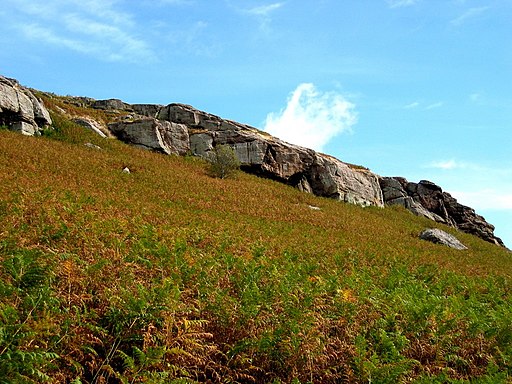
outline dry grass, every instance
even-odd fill
[[[407,382],[411,379],[460,380],[486,376],[502,383],[509,376],[511,351],[507,344],[511,340],[509,279],[512,275],[511,253],[473,237],[444,227],[469,247],[469,251],[456,251],[419,240],[418,233],[434,224],[398,208],[362,208],[308,195],[275,182],[240,173],[233,179],[220,180],[208,176],[205,163],[199,159],[165,156],[130,147],[116,141],[99,138],[54,114],[55,121],[61,125],[60,141],[27,137],[0,130],[0,257],[4,266],[37,251],[38,259],[27,262],[27,266],[43,264],[47,278],[33,289],[23,288],[7,269],[2,270],[4,293],[2,297],[3,330],[32,328],[18,344],[21,351],[57,353],[34,361],[34,367],[57,383],[79,379],[84,383],[119,382],[170,382],[181,377],[201,382],[293,382]],[[103,148],[100,152],[82,145],[89,141]],[[12,310],[20,315],[11,321],[6,313]],[[37,373],[25,375],[37,382]],[[22,304],[31,297],[37,304]],[[120,172],[127,165],[133,173]],[[321,207],[321,211],[311,210],[309,205]],[[6,351],[15,347],[7,343]]]

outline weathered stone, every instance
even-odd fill
[[[266,150],[268,145],[264,142],[257,140],[248,142],[236,143],[232,145],[233,148],[237,157],[242,164],[254,164],[261,165],[265,156]]]
[[[333,157],[321,154],[317,154],[313,165],[307,174],[308,180],[314,193],[318,195],[333,198],[348,203],[357,204],[363,206],[370,206],[370,205],[382,207],[383,203],[382,192],[379,186],[378,177],[370,171],[360,168],[356,168],[344,163]]]
[[[92,107],[96,109],[109,110],[131,110],[130,105],[118,99],[106,99],[104,100],[96,100],[92,105]]]
[[[101,147],[89,142],[88,142],[84,144],[86,147],[97,150],[101,150],[102,149]]]
[[[132,104],[131,107],[135,113],[143,116],[156,118],[159,112],[163,106],[159,105],[151,104]]]
[[[198,133],[192,134],[189,129],[190,141],[190,149],[192,154],[198,156],[202,157],[206,157],[209,152],[213,149],[213,138],[211,134],[207,133]]]
[[[403,178],[392,178],[386,177],[380,179],[380,183],[383,193],[385,203],[389,205],[396,204],[403,206],[419,216],[423,216],[435,221],[446,224],[459,229],[463,231],[477,236],[489,242],[502,246],[504,246],[502,240],[494,235],[494,226],[486,222],[482,216],[477,215],[473,209],[458,203],[450,194],[442,191],[442,188],[429,181],[423,180],[418,183],[409,182]]]
[[[456,237],[441,230],[436,228],[428,229],[424,231],[420,234],[420,238],[424,240],[439,244],[445,245],[458,250],[464,250],[468,248],[460,242]]]
[[[379,179],[379,183],[382,190],[384,200],[387,202],[390,202],[396,199],[402,199],[408,196],[402,185],[398,179],[390,177],[383,177]]]
[[[109,124],[109,129],[121,140],[140,147],[153,150],[167,154],[174,154],[185,155],[190,149],[189,135],[186,127],[181,124],[177,124],[166,121],[160,121],[153,118],[148,118],[127,122],[119,122]]]
[[[14,131],[18,131],[26,135],[32,135],[37,134],[43,129],[52,123],[49,113],[44,106],[41,100],[37,99],[32,92],[28,89],[19,85],[18,81],[0,76],[0,125],[5,125]]]
[[[104,126],[93,119],[88,117],[77,117],[72,119],[74,122],[94,132],[100,136],[104,138],[108,137],[108,129]]]
[[[180,104],[171,104],[160,109],[157,115],[158,119],[186,125],[190,135],[190,145],[192,153],[201,156],[206,157],[215,145],[228,144],[233,148],[245,171],[272,178],[297,187],[301,190],[323,196],[328,196],[344,201],[359,204],[364,206],[371,205],[383,206],[382,195],[376,175],[366,170],[355,169],[336,159],[325,155],[321,155],[310,149],[286,143],[266,133],[249,126],[232,121],[223,119],[214,115],[199,111],[188,105]]]
[[[49,112],[44,106],[41,100],[37,99],[31,92],[27,94],[32,103],[33,107],[34,120],[38,126],[43,127],[51,125],[52,123],[51,117]]]
[[[34,126],[34,124],[28,123],[24,121],[18,121],[11,123],[10,128],[13,131],[18,132],[24,135],[31,136],[35,135],[38,131],[37,126]]]

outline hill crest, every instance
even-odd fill
[[[227,144],[232,147],[246,172],[279,181],[315,195],[332,198],[343,202],[367,206],[400,205],[417,215],[451,226],[495,244],[504,247],[502,240],[494,235],[494,227],[471,208],[463,205],[440,187],[429,181],[423,180],[416,184],[400,177],[382,177],[363,167],[346,163],[333,157],[310,149],[285,142],[253,127],[198,110],[189,105],[174,103],[166,105],[142,104],[128,104],[118,99],[97,100],[86,97],[64,97],[62,106],[53,105],[56,113],[63,113],[78,123],[105,137],[115,137],[127,143],[166,154],[186,155],[190,153],[204,158],[217,145]],[[0,76],[0,123],[28,135],[38,134],[51,125],[50,115],[42,100],[35,97],[32,91],[19,85],[18,81]],[[86,109],[105,112],[102,119],[94,118]],[[57,96],[42,93],[50,105]],[[79,112],[73,110],[74,106],[80,108]]]

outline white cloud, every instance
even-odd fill
[[[488,10],[491,7],[485,6],[483,7],[477,7],[471,8],[469,9],[460,16],[454,19],[449,22],[454,26],[460,26],[466,22],[468,20],[476,17]]]
[[[225,0],[227,5],[238,13],[249,16],[255,19],[259,24],[260,30],[266,33],[270,33],[270,25],[272,21],[272,14],[279,9],[285,6],[286,2],[276,2],[263,5],[249,6],[241,6],[239,1]]]
[[[468,164],[451,159],[451,160],[434,161],[428,165],[428,168],[433,168],[446,170],[459,169],[468,168]]]
[[[426,106],[423,106],[423,104],[417,101],[416,101],[409,104],[403,106],[403,109],[416,109],[420,107],[422,107],[423,110],[429,110],[433,109],[438,108],[444,105],[444,103],[442,102],[437,102],[430,104]]]
[[[303,83],[298,86],[289,97],[286,107],[277,113],[271,113],[267,115],[264,130],[269,133],[283,140],[320,151],[333,138],[340,133],[350,131],[357,120],[357,115],[354,110],[355,106],[340,94],[336,92],[319,92],[312,83]]]
[[[283,3],[275,3],[271,4],[254,7],[247,10],[245,11],[248,13],[257,16],[265,17],[269,17],[270,13],[280,8],[285,4]]]
[[[48,0],[44,2],[30,2],[26,0],[18,0],[15,4],[18,12],[16,26],[26,37],[32,40],[89,55],[101,60],[112,61],[141,62],[156,61],[156,55],[147,42],[135,35],[136,26],[132,15],[123,11],[115,5],[119,2],[115,0]]]
[[[387,2],[390,8],[395,8],[411,6],[416,4],[420,0],[387,0]]]
[[[425,107],[426,110],[429,110],[441,107],[443,106],[443,102],[438,102],[431,104]]]
[[[404,109],[412,109],[416,108],[421,104],[418,102],[413,102],[409,104],[404,106]]]

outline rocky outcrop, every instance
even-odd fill
[[[465,250],[468,248],[460,242],[456,237],[446,232],[439,229],[433,228],[435,229],[429,229],[425,230],[421,233],[419,237],[423,240],[432,242],[436,244],[440,244],[459,250]]]
[[[5,125],[10,129],[26,135],[32,135],[40,133],[46,127],[50,126],[52,123],[49,112],[45,107],[42,101],[37,98],[30,90],[22,86],[15,80],[0,76],[0,125]]]
[[[166,121],[162,121],[152,118],[145,118],[132,121],[124,121],[109,124],[109,128],[118,139],[133,145],[167,154],[185,155],[190,149],[189,139],[187,127],[182,124],[173,123]]]
[[[460,204],[453,197],[431,182],[412,183],[403,178],[380,177],[365,168],[352,165],[313,150],[287,143],[255,128],[200,111],[184,104],[170,104],[166,106],[149,104],[129,104],[117,99],[99,100],[83,97],[73,97],[68,101],[81,107],[90,107],[103,110],[116,121],[106,127],[87,117],[74,117],[75,121],[103,136],[113,136],[133,145],[167,154],[185,155],[189,153],[206,158],[216,145],[227,144],[233,148],[245,171],[282,182],[309,193],[363,206],[380,206],[397,204],[405,207],[417,215],[449,225],[503,247],[503,242],[494,235],[494,227],[488,223],[471,208]],[[37,134],[45,127],[51,125],[50,115],[40,100],[29,90],[19,85],[17,81],[0,76],[0,124],[29,135]]]
[[[183,104],[170,104],[164,107],[141,104],[123,106],[125,111],[135,112],[139,119],[118,122],[109,124],[109,128],[119,139],[135,145],[165,153],[174,153],[183,154],[189,151],[196,156],[206,157],[215,146],[227,144],[232,147],[242,165],[242,169],[250,173],[277,180],[310,193],[364,206],[372,205],[382,207],[384,204],[377,176],[366,169],[352,166],[333,157],[318,153],[310,149],[287,143],[257,129],[247,125],[224,119]],[[99,104],[102,108],[115,102],[111,100]]]
[[[196,155],[205,157],[211,149],[217,145],[228,144],[233,148],[242,165],[243,169],[251,173],[274,179],[299,188],[310,193],[364,206],[383,206],[383,199],[377,176],[366,169],[352,166],[330,156],[320,154],[310,149],[290,144],[280,140],[268,134],[246,125],[224,119],[195,109],[187,105],[179,104],[171,104],[160,109],[157,115],[159,119],[187,126],[189,134],[191,152]]]
[[[403,178],[397,177],[393,178],[389,177],[384,177],[379,180],[383,194],[384,202],[389,205],[397,204],[405,207],[417,215],[426,217],[436,221],[456,228],[464,232],[475,235],[489,242],[502,246],[504,246],[502,240],[494,235],[494,226],[490,224],[481,216],[477,214],[474,209],[461,204],[447,192],[443,192],[441,187],[429,181],[423,180],[418,183],[410,182]]]

